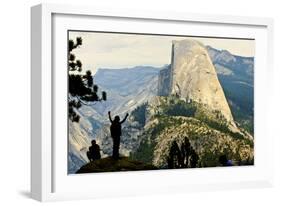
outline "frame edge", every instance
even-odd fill
[[[41,110],[42,112],[41,101],[42,87],[41,82],[41,78],[42,48],[42,5],[36,5],[31,8],[31,198],[37,200],[42,201],[42,150],[41,146],[42,141],[42,137],[41,133],[42,129],[41,127],[42,119]]]
[[[48,147],[43,143],[47,141],[42,138],[47,134],[43,133],[44,128],[42,128],[45,116],[44,111],[44,106],[42,100],[46,100],[44,96],[44,83],[42,77],[44,77],[43,73],[48,72],[43,70],[43,66],[46,70],[46,66],[44,63],[47,57],[41,54],[46,54],[46,47],[45,49],[46,42],[44,43],[45,38],[50,38],[49,34],[44,33],[50,26],[49,24],[45,24],[44,20],[50,16],[46,16],[46,12],[49,14],[55,13],[88,15],[96,10],[97,15],[105,14],[112,17],[123,16],[117,11],[110,15],[110,10],[106,9],[94,10],[93,5],[89,8],[80,5],[77,9],[70,5],[52,4],[46,3],[34,6],[31,9],[31,197],[36,200],[45,201],[56,199],[49,191],[45,190],[49,188],[45,184],[47,180],[45,180],[47,171],[43,170],[44,166],[49,163],[44,162],[49,154],[45,153]],[[180,19],[184,21],[189,21],[188,18],[194,18],[197,23],[205,19],[205,22],[214,23],[218,23],[217,20],[220,15],[210,15],[183,13],[175,13],[178,17],[171,16],[169,11],[167,17],[164,18],[162,13],[157,12],[155,16],[148,12],[142,15],[140,11],[135,14],[129,13],[126,18],[142,18],[155,19],[165,20],[170,19]],[[222,21],[222,24],[236,24],[232,22],[238,22],[247,19],[246,23],[241,24],[256,24],[268,27],[268,35],[273,36],[273,22],[272,18],[262,17],[251,17],[229,16]],[[270,68],[273,69],[273,61],[271,57],[269,60]],[[273,47],[272,49],[273,44],[271,39],[269,51],[272,53]],[[271,179],[268,183],[273,186]]]

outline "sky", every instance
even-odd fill
[[[171,52],[172,40],[193,39],[199,41],[205,45],[208,45],[220,50],[228,50],[230,53],[241,56],[254,57],[255,40],[251,40],[212,38],[202,38],[186,37],[170,36],[148,35],[125,34],[115,33],[80,32],[69,31],[69,39],[76,39],[76,37],[83,37],[83,45],[73,51],[77,58],[83,63],[83,71],[90,70],[94,73],[100,68],[111,68],[115,69],[124,68],[129,68],[141,65],[160,67],[167,64],[170,64],[171,58]]]

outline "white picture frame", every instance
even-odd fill
[[[163,13],[147,11],[138,11],[103,8],[50,4],[41,4],[31,8],[31,47],[32,51],[31,70],[31,113],[31,191],[32,198],[41,201],[66,200],[141,194],[149,194],[177,192],[203,191],[246,188],[251,187],[265,187],[272,186],[273,174],[273,147],[274,131],[270,131],[268,118],[271,101],[272,79],[274,74],[273,67],[273,20],[268,18],[228,16],[168,12]],[[66,91],[67,85],[57,81],[66,81],[60,79],[67,70],[66,63],[66,58],[63,59],[66,41],[61,41],[67,29],[82,29],[91,30],[91,27],[96,26],[97,30],[124,32],[128,31],[143,33],[166,33],[164,27],[168,24],[175,28],[173,32],[182,32],[186,25],[192,26],[195,35],[202,35],[215,36],[220,35],[227,36],[244,37],[249,35],[257,40],[255,66],[255,165],[250,167],[220,168],[209,168],[185,170],[145,171],[108,174],[103,173],[86,175],[68,175],[65,167],[67,163],[66,144],[65,127],[67,123],[64,118],[66,113],[65,99],[61,98],[61,94]],[[60,65],[65,65],[65,71],[56,68]],[[114,24],[117,20],[120,24]]]

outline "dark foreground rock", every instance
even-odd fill
[[[130,171],[149,170],[153,170],[157,169],[155,166],[143,163],[143,162],[132,160],[127,157],[122,157],[118,160],[114,160],[113,158],[109,157],[91,162],[83,166],[76,172],[77,174],[86,173],[108,172],[123,171]]]

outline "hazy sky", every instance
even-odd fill
[[[90,70],[95,73],[98,68],[127,68],[142,65],[147,65],[160,67],[171,62],[171,50],[172,40],[187,39],[192,37],[162,36],[152,35],[117,34],[107,33],[80,32],[69,32],[69,38],[74,39],[79,36],[83,38],[83,43],[81,47],[74,50],[77,58],[81,60],[83,64],[83,70]],[[254,52],[255,44],[254,40],[219,39],[217,38],[191,38],[199,41],[206,45],[209,45],[217,49],[222,50],[222,49],[227,50],[233,54],[243,56],[254,57]]]

